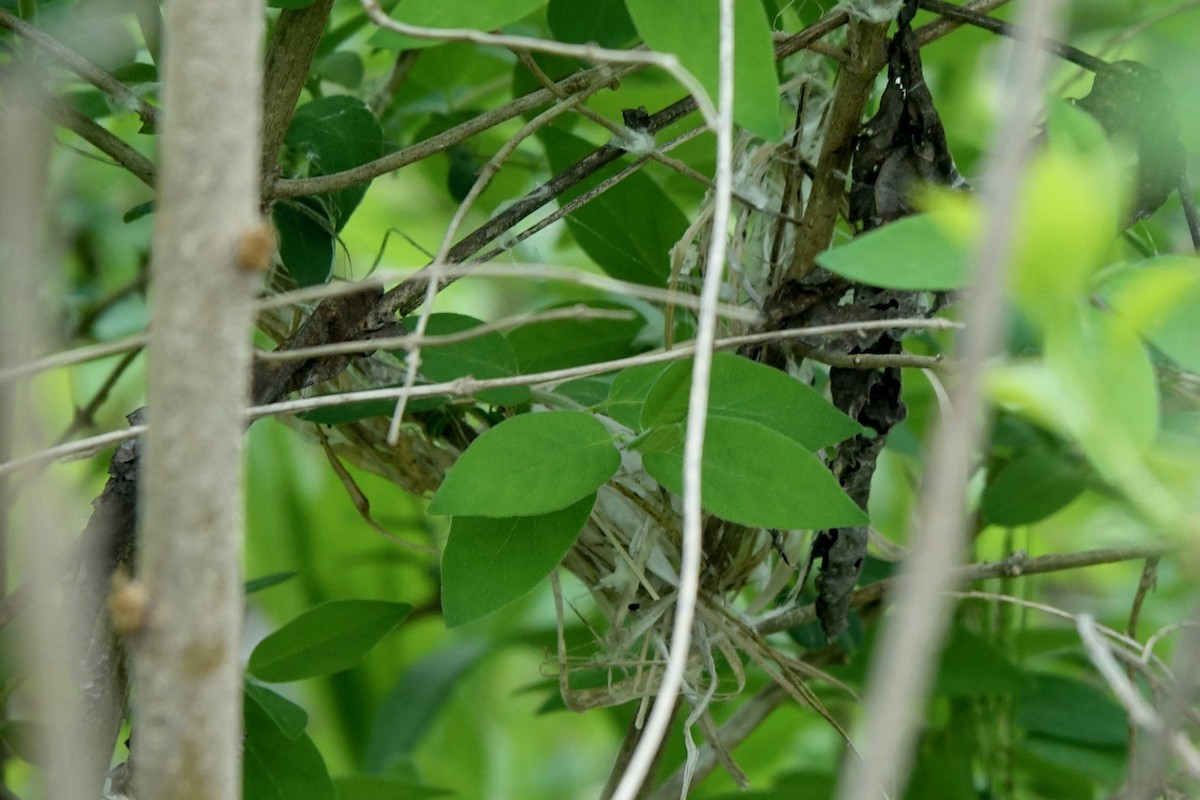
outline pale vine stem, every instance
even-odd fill
[[[716,337],[716,306],[725,271],[726,244],[732,192],[734,23],[732,0],[719,0],[718,85],[716,132],[716,171],[712,228],[701,295],[695,353],[684,442],[681,548],[679,582],[667,662],[654,704],[641,736],[614,793],[613,800],[636,800],[663,740],[681,690],[689,657],[699,588],[702,539],[701,474],[712,362]]]
[[[982,439],[983,378],[986,360],[999,346],[1004,324],[1004,270],[1009,257],[1016,197],[1027,156],[1048,58],[1031,33],[1055,30],[1055,0],[1032,1],[1022,7],[1015,70],[1008,89],[1009,109],[997,134],[983,196],[987,221],[975,259],[976,275],[963,317],[970,321],[962,336],[962,360],[958,366],[951,404],[935,430],[923,486],[911,556],[906,560],[893,614],[886,621],[868,675],[860,761],[844,760],[836,797],[843,800],[901,796],[906,786],[921,716],[950,615],[950,576],[963,557],[966,520],[964,509],[967,482],[975,450]]]

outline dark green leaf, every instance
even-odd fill
[[[307,712],[301,707],[263,686],[247,681],[244,686],[248,702],[254,702],[275,724],[283,735],[289,739],[297,739],[303,734],[308,722]]]
[[[388,770],[393,763],[411,754],[437,717],[438,712],[450,697],[458,682],[487,654],[487,643],[478,641],[449,645],[430,653],[408,668],[382,702],[373,722],[365,758],[365,767],[370,772],[378,774]]]
[[[392,400],[368,400],[348,403],[301,413],[297,415],[300,419],[320,424],[336,425],[379,416],[389,416],[393,413],[397,403]]]
[[[280,239],[279,253],[285,267],[299,286],[304,287],[324,284],[332,273],[335,244],[334,235],[323,209],[313,201],[305,199],[294,204],[278,203],[273,210],[273,217]]]
[[[606,272],[616,278],[656,286],[665,286],[670,272],[669,252],[688,227],[688,220],[661,188],[645,172],[636,172],[568,216],[566,220],[569,229],[585,253]],[[545,147],[552,171],[559,174],[596,148],[584,140],[552,126],[541,128],[538,135]],[[613,164],[559,197],[560,204],[565,204],[617,172],[622,165]]]
[[[256,646],[250,657],[248,671],[265,682],[285,682],[343,671],[353,666],[411,612],[411,604],[371,600],[345,600],[327,602],[310,609],[265,638]]]
[[[334,95],[317,99],[300,107],[293,117],[285,141],[289,148],[307,159],[309,176],[326,175],[347,170],[378,158],[383,154],[383,131],[375,115],[362,101],[348,95]],[[364,182],[332,193],[325,197],[327,214],[334,232],[340,231],[366,192],[370,182]]]
[[[283,9],[298,9],[306,7],[311,4],[314,0],[268,0],[267,7]]]
[[[128,85],[156,82],[158,78],[158,70],[155,65],[142,62],[132,62],[113,71],[113,77]]]
[[[522,373],[527,374],[601,362],[635,354],[634,341],[646,323],[636,315],[633,319],[557,320],[530,324],[508,331],[506,337],[517,359]],[[604,306],[626,310],[622,306]]]
[[[1010,527],[1031,524],[1052,515],[1080,495],[1088,483],[1087,473],[1079,466],[1057,453],[1039,450],[1020,456],[1003,467],[985,489],[982,498],[982,513],[985,520],[992,524]]]
[[[677,0],[667,3],[656,0],[626,0],[626,5],[638,32],[652,50],[673,53],[704,87],[715,107],[718,94],[718,4],[704,0]],[[735,2],[734,6],[734,119],[740,125],[768,140],[779,141],[783,135],[779,114],[778,87],[770,25],[760,2]]]
[[[730,353],[715,353],[713,359],[710,386],[709,416],[752,421],[779,432],[813,452],[862,432],[863,428],[840,411],[809,386],[776,369]],[[640,420],[642,430],[673,424],[686,418],[693,361],[687,360],[673,365],[661,375],[647,396]]]
[[[627,45],[637,33],[622,0],[591,0],[583,4],[577,0],[550,0],[547,9],[547,21],[551,31],[559,41],[578,43],[594,42],[605,48],[618,48]]]
[[[1068,677],[1051,674],[1040,674],[1035,677],[1033,690],[1021,698],[1017,711],[1017,723],[1029,733],[1092,747],[1124,748],[1128,739],[1127,717],[1123,709],[1104,692],[1087,683]]]
[[[941,695],[973,697],[1011,695],[1028,691],[1032,684],[1029,678],[1019,670],[998,650],[987,641],[957,625],[951,631],[950,638],[943,653],[934,692]],[[987,669],[981,669],[980,664],[987,664]]]
[[[539,516],[495,518],[456,516],[453,520],[442,562],[442,605],[446,626],[450,628],[478,619],[512,602],[529,592],[550,574],[571,547],[589,516],[595,501],[594,493],[563,509]]]
[[[509,343],[501,333],[493,331],[465,341],[448,344],[431,344],[421,348],[422,374],[434,382],[446,382],[469,376],[481,380],[513,376],[519,373],[517,359]],[[483,321],[464,315],[439,313],[430,316],[426,332],[432,336],[456,334],[478,327]],[[531,395],[527,386],[515,386],[480,391],[476,396],[483,402],[510,406],[526,402]],[[398,352],[397,357],[403,359],[404,354]]]
[[[466,28],[489,31],[508,25],[524,17],[545,4],[546,0],[491,0],[482,4],[476,0],[404,0],[391,15],[397,20],[414,26],[438,28]],[[373,33],[368,42],[373,47],[396,50],[424,48],[443,43],[437,40],[413,38],[382,29]]]
[[[150,200],[134,206],[124,213],[122,220],[127,224],[137,220],[155,211],[156,205],[155,200]]]
[[[867,524],[868,518],[845,494],[832,475],[816,456],[782,433],[750,420],[716,417],[708,420],[703,454],[702,501],[704,508],[723,519],[754,527],[792,529],[856,526]],[[678,494],[682,493],[683,425],[678,424],[655,430],[640,443],[645,469],[663,486]]]
[[[603,424],[588,414],[571,410],[521,415],[502,422],[476,439],[451,468],[428,508],[430,514],[499,517],[530,516],[560,510],[592,494],[615,473],[620,464],[620,456]]]
[[[450,790],[427,786],[413,781],[390,777],[358,775],[334,779],[338,800],[422,800],[429,798],[448,796],[454,794]]]
[[[361,85],[364,74],[364,67],[361,57],[356,53],[343,50],[338,50],[320,59],[315,66],[316,71],[326,80],[351,90],[357,89]]]
[[[256,696],[247,692],[244,705],[243,774],[243,797],[248,800],[336,800],[336,794],[320,752],[305,733],[293,738],[285,735],[275,720],[260,704]]]
[[[250,580],[245,582],[245,594],[250,595],[276,585],[285,582],[299,574],[294,571],[288,571],[268,575],[255,579]]]
[[[856,237],[848,243],[822,252],[816,259],[818,264],[828,270],[851,280],[878,287],[908,290],[949,290],[963,288],[969,281],[967,256],[962,247],[954,243],[929,216],[924,214],[906,217]]]
[[[601,378],[582,378],[560,384],[554,388],[554,393],[572,400],[586,408],[595,408],[604,402],[608,397],[611,386],[610,382]]]

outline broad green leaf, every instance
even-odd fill
[[[398,778],[369,775],[356,775],[336,778],[333,782],[336,789],[338,800],[424,800],[428,798],[442,797],[454,794],[451,790],[427,786],[413,781]]]
[[[1031,680],[990,643],[964,628],[957,626],[951,630],[950,638],[942,655],[934,690],[939,695],[970,697],[1012,695],[1029,691],[1032,685]],[[980,664],[986,664],[988,669],[980,669]]]
[[[259,707],[276,725],[282,734],[290,739],[297,739],[304,733],[308,720],[308,714],[304,709],[266,687],[247,681],[244,685],[245,693],[249,699],[247,702],[255,702]]]
[[[1122,748],[1126,746],[1128,738],[1127,717],[1123,709],[1104,692],[1077,679],[1051,674],[1040,674],[1035,677],[1032,691],[1022,697],[1017,709],[1016,723],[1030,733],[1088,746]]]
[[[809,450],[814,451],[863,432],[863,428],[840,411],[809,386],[776,369],[730,353],[715,353],[713,360],[710,387],[709,416],[752,421],[783,434]],[[641,430],[677,423],[687,416],[693,360],[687,360],[673,365],[661,375],[647,396],[641,415]]]
[[[583,4],[577,0],[549,0],[547,11],[547,24],[557,40],[574,43],[596,43],[603,47],[618,48],[625,46],[636,36],[636,31],[622,0],[591,0]]]
[[[669,362],[628,367],[617,374],[613,381],[605,411],[611,418],[635,431],[641,429],[640,421],[643,407],[650,391],[662,375],[673,365]]]
[[[703,508],[724,519],[752,527],[792,529],[813,529],[865,525],[869,518],[845,494],[832,475],[817,457],[786,435],[751,420],[717,417],[708,420],[704,447],[701,484]],[[655,430],[640,443],[644,467],[650,475],[672,492],[682,494],[683,425],[677,424]]]
[[[502,422],[476,439],[451,468],[428,508],[429,514],[498,517],[533,516],[563,509],[592,494],[612,477],[620,465],[620,456],[603,424],[587,413],[570,411],[554,411],[520,415]]]
[[[1010,527],[1032,524],[1053,514],[1074,500],[1087,487],[1088,477],[1079,466],[1059,454],[1042,450],[1023,455],[1002,467],[983,492],[981,510],[985,521],[992,524]]]
[[[481,661],[488,651],[488,644],[481,640],[445,646],[428,654],[407,669],[381,703],[373,721],[365,755],[365,769],[371,773],[380,774],[388,770],[393,763],[410,755],[435,721],[439,712],[451,695],[458,682]]]
[[[336,794],[321,755],[307,734],[288,736],[279,726],[275,718],[264,709],[255,694],[246,693],[244,705],[243,771],[243,796],[248,800],[336,800]]]
[[[351,90],[357,89],[362,83],[364,72],[364,67],[362,59],[357,53],[345,50],[339,50],[319,59],[314,66],[315,71],[325,80],[329,81]]]
[[[631,319],[557,320],[530,324],[510,330],[505,336],[516,357],[522,373],[527,374],[601,362],[635,354],[634,341],[645,325],[641,317],[635,316]],[[619,306],[610,306],[619,310],[627,310]]]
[[[1105,286],[1102,293],[1108,305],[1118,317],[1147,339],[1159,350],[1188,371],[1200,373],[1200,322],[1200,261],[1193,257],[1168,256],[1152,259],[1118,273]]]
[[[336,425],[379,416],[389,416],[393,413],[397,403],[392,400],[368,400],[348,403],[301,413],[297,415],[302,420],[327,425]]]
[[[273,221],[279,233],[279,255],[285,267],[299,286],[304,287],[325,284],[332,274],[335,245],[334,233],[324,210],[313,200],[306,198],[293,203],[285,202],[277,203],[273,209]]]
[[[264,576],[254,579],[245,582],[244,593],[248,595],[261,591],[284,582],[298,575],[298,572],[292,571],[285,571]]]
[[[718,4],[709,0],[677,0],[667,3],[656,0],[626,0],[626,6],[640,35],[651,49],[675,54],[683,65],[698,79],[715,105],[718,97]],[[783,135],[779,114],[778,85],[770,27],[760,1],[734,2],[734,121],[750,131],[768,140],[779,141]]]
[[[251,674],[265,682],[285,682],[343,671],[352,667],[411,612],[411,605],[377,600],[345,600],[327,602],[309,609],[264,639],[256,646],[249,659],[248,669]]]
[[[373,112],[360,99],[347,95],[332,95],[311,101],[297,109],[285,138],[287,146],[307,160],[307,174],[311,176],[326,175],[350,169],[381,157],[384,151],[382,127]],[[321,197],[333,232],[340,231],[367,191],[369,180]]]
[[[949,290],[961,288],[969,283],[968,254],[930,215],[918,214],[901,219],[858,236],[847,243],[822,252],[815,258],[818,264],[829,271],[854,281],[877,287],[908,290]]]
[[[456,627],[484,616],[523,596],[544,580],[559,563],[575,541],[588,518],[595,502],[594,493],[563,509],[538,516],[498,518],[454,516],[442,561],[442,608],[447,628]]]
[[[517,359],[509,343],[501,333],[494,331],[465,341],[447,344],[427,345],[421,351],[422,364],[421,371],[424,376],[435,382],[451,381],[468,376],[481,380],[513,376],[519,373]],[[439,313],[430,316],[426,333],[431,336],[450,335],[470,330],[483,324],[479,319],[459,314]],[[526,385],[480,391],[476,396],[482,401],[499,405],[516,405],[529,400],[530,392]],[[403,359],[405,353],[397,353],[397,357]]]
[[[585,408],[592,409],[604,403],[608,397],[611,387],[611,382],[602,378],[581,378],[562,383],[556,386],[553,391],[556,395],[568,398]]]
[[[649,175],[639,170],[566,217],[567,227],[586,254],[606,272],[616,278],[654,286],[665,286],[670,272],[669,252],[688,227],[688,220],[676,205]],[[553,172],[560,173],[595,150],[593,144],[553,126],[547,126],[538,131]],[[566,204],[619,171],[624,165],[614,163],[560,196],[559,205]]]
[[[390,15],[396,20],[414,26],[437,28],[462,28],[491,31],[513,23],[546,4],[546,0],[403,0]],[[379,29],[370,38],[367,43],[376,48],[399,50],[424,48],[443,43],[439,40],[408,37],[385,29]]]

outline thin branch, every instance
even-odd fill
[[[369,102],[369,106],[376,116],[382,118],[395,98],[396,94],[408,75],[422,51],[421,49],[401,50],[397,55],[391,71],[386,80]]]
[[[145,128],[152,129],[157,126],[157,109],[108,72],[33,26],[25,22],[6,9],[0,8],[0,27],[7,28],[31,43],[86,81],[115,99],[124,107],[139,114]]]
[[[971,322],[964,330],[952,401],[935,431],[922,490],[912,557],[906,559],[894,614],[885,623],[868,676],[862,764],[844,761],[837,797],[841,800],[904,794],[923,705],[929,691],[936,654],[941,650],[951,606],[945,593],[951,586],[952,568],[962,560],[966,536],[965,496],[974,451],[983,436],[983,379],[986,359],[999,347],[1005,322],[1003,279],[1012,246],[1012,224],[1021,177],[1031,144],[1033,124],[1048,60],[1031,39],[1023,39],[1018,43],[1017,68],[1009,86],[1009,107],[995,145],[983,196],[987,221],[976,256],[976,275],[963,317]],[[1042,0],[1023,7],[1024,31],[1041,31],[1055,28],[1054,0]]]
[[[8,383],[49,370],[98,359],[145,347],[149,340],[147,334],[139,334],[118,340],[56,353],[40,359],[0,370],[0,385]]]
[[[717,317],[716,308],[725,273],[727,235],[732,193],[734,27],[733,0],[720,0],[718,30],[718,112],[716,120],[716,187],[712,217],[712,233],[707,254],[701,301],[684,442],[681,546],[678,587],[667,662],[659,690],[642,735],[613,796],[613,800],[634,800],[646,779],[653,761],[660,749],[683,685],[685,672],[690,656],[702,557],[701,475]]]
[[[954,583],[969,583],[999,578],[1009,578],[1065,571],[1100,565],[1162,556],[1171,549],[1160,545],[1100,549],[1047,555],[1033,558],[1017,553],[1001,561],[957,567],[950,571],[950,577]],[[758,632],[765,635],[809,624],[817,620],[815,605],[809,604],[763,621],[755,627]],[[901,578],[889,578],[866,585],[855,591],[850,602],[851,607],[860,607],[881,601],[897,587]]]
[[[107,155],[148,186],[154,189],[156,177],[156,167],[152,162],[131,146],[99,124],[77,111],[67,103],[56,98],[46,98],[41,109],[48,117],[76,134]]]

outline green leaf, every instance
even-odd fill
[[[656,0],[626,0],[626,6],[639,33],[651,49],[675,54],[681,62],[703,85],[715,106],[718,94],[718,4],[707,0],[677,0],[667,3]],[[782,138],[782,127],[779,115],[778,85],[770,26],[760,2],[734,2],[734,121],[767,140],[778,141]]]
[[[1128,738],[1127,717],[1123,709],[1105,693],[1091,685],[1072,678],[1051,674],[1039,674],[1035,678],[1033,690],[1022,698],[1017,709],[1017,723],[1029,733],[1093,747],[1125,748]]]
[[[344,50],[339,50],[321,58],[314,66],[315,71],[324,79],[351,90],[357,89],[362,83],[364,72],[362,58],[356,53]]]
[[[814,389],[779,370],[730,353],[715,353],[713,360],[710,387],[709,416],[752,421],[779,432],[811,451],[831,445],[864,431],[863,427],[837,409]],[[641,430],[678,423],[687,417],[693,359],[673,365],[663,373],[648,394],[641,415]]]
[[[273,208],[273,219],[280,238],[279,255],[285,267],[300,287],[321,285],[328,281],[332,273],[335,245],[334,234],[323,209],[310,198],[305,198],[298,201],[278,203]]]
[[[1178,365],[1194,373],[1200,373],[1200,348],[1195,347],[1200,338],[1200,261],[1193,257],[1168,256],[1151,259],[1116,274],[1104,287],[1102,295],[1114,313]]]
[[[338,800],[422,800],[429,798],[448,796],[455,793],[447,789],[426,786],[416,782],[392,777],[357,775],[338,778],[334,780]]]
[[[395,20],[414,26],[438,28],[465,28],[486,31],[491,31],[517,21],[544,5],[547,0],[405,0],[390,14]],[[395,50],[425,48],[444,43],[438,40],[413,38],[380,28],[367,41],[372,47]]]
[[[306,611],[261,641],[250,655],[248,671],[265,682],[285,682],[343,671],[352,667],[412,611],[410,604],[372,600],[327,601]]]
[[[671,362],[641,365],[627,368],[618,373],[613,380],[605,410],[611,418],[633,430],[640,430],[642,410],[651,389],[665,372],[673,366]]]
[[[620,48],[628,44],[637,33],[622,0],[590,0],[584,4],[577,0],[550,0],[547,9],[547,22],[554,37],[562,42],[579,43],[594,42],[605,48]]]
[[[482,380],[519,375],[517,359],[509,343],[501,333],[493,331],[471,339],[453,344],[428,345],[422,348],[422,375],[435,382],[451,381],[467,376]],[[483,324],[480,320],[465,315],[441,313],[430,315],[426,332],[430,335],[449,335],[473,329]],[[483,402],[510,406],[526,402],[531,394],[526,385],[480,391],[476,396]],[[397,353],[397,357],[403,359],[404,353]]]
[[[263,686],[247,681],[243,687],[248,698],[247,702],[254,702],[272,720],[283,735],[289,739],[297,739],[304,733],[308,720],[307,712],[301,707]]]
[[[285,138],[287,146],[307,159],[307,175],[312,176],[327,175],[351,169],[380,157],[384,150],[382,129],[373,112],[360,99],[347,95],[333,95],[314,100],[297,109]],[[332,231],[340,231],[365,194],[370,183],[366,181],[329,194],[322,198]]]
[[[634,341],[645,325],[641,317],[636,315],[631,319],[557,320],[530,324],[510,330],[505,337],[516,356],[521,372],[527,374],[601,362],[635,354]],[[615,304],[597,304],[601,307],[629,310]]]
[[[336,794],[320,752],[305,733],[294,737],[284,734],[274,717],[263,708],[256,694],[246,693],[244,705],[243,773],[243,796],[248,800],[336,800]]]
[[[298,9],[306,7],[312,4],[313,0],[268,0],[267,4],[269,8],[290,9]]]
[[[565,218],[568,228],[585,253],[609,275],[624,280],[661,287],[666,286],[670,270],[669,251],[683,235],[689,224],[685,215],[649,175],[639,171],[629,176]],[[556,127],[547,126],[538,131],[553,172],[560,173],[595,150],[594,145]],[[612,164],[557,198],[563,206],[623,168],[622,164]]]
[[[347,423],[378,416],[389,416],[393,413],[397,403],[392,400],[368,400],[366,401],[357,401],[301,413],[296,416],[306,421],[328,425],[335,425]]]
[[[570,410],[521,415],[502,422],[476,439],[451,468],[428,508],[429,514],[498,517],[532,516],[562,509],[592,494],[612,477],[620,465],[620,456],[603,424],[587,413]]]
[[[716,417],[708,420],[703,456],[701,484],[703,508],[724,519],[753,527],[792,529],[813,529],[865,525],[869,518],[845,494],[832,475],[816,456],[782,433],[750,420]],[[682,494],[683,425],[678,424],[654,430],[639,445],[646,471],[671,492]]]
[[[565,508],[544,515],[502,518],[455,516],[442,560],[442,606],[446,627],[451,628],[478,619],[514,601],[529,592],[550,574],[572,546],[591,513],[596,496],[592,494]]]
[[[982,514],[987,523],[1009,527],[1032,524],[1053,514],[1071,502],[1088,486],[1088,475],[1076,464],[1056,452],[1038,451],[1022,455],[1004,466],[995,476],[985,489],[982,498]]]
[[[410,755],[430,728],[461,679],[482,660],[489,650],[486,642],[473,641],[446,646],[426,655],[407,669],[381,703],[374,719],[366,749],[365,768],[372,773],[384,773],[394,763]]]
[[[565,382],[556,386],[552,392],[557,395],[567,398],[586,408],[593,409],[603,404],[610,394],[611,382],[602,378],[587,377]]]
[[[965,249],[947,235],[929,215],[921,214],[906,217],[858,236],[848,243],[822,252],[815,258],[818,264],[829,271],[854,281],[882,288],[909,290],[949,290],[962,288],[969,283],[968,260]]]
[[[300,574],[295,571],[285,571],[264,576],[254,579],[245,582],[244,593],[248,595],[261,591],[284,582]]]
[[[1020,694],[1030,690],[1032,685],[1031,680],[1011,663],[1000,651],[984,639],[960,626],[955,626],[951,631],[950,637],[941,658],[941,663],[934,689],[935,694],[962,697],[997,696]],[[987,664],[987,669],[981,669],[980,664]]]

